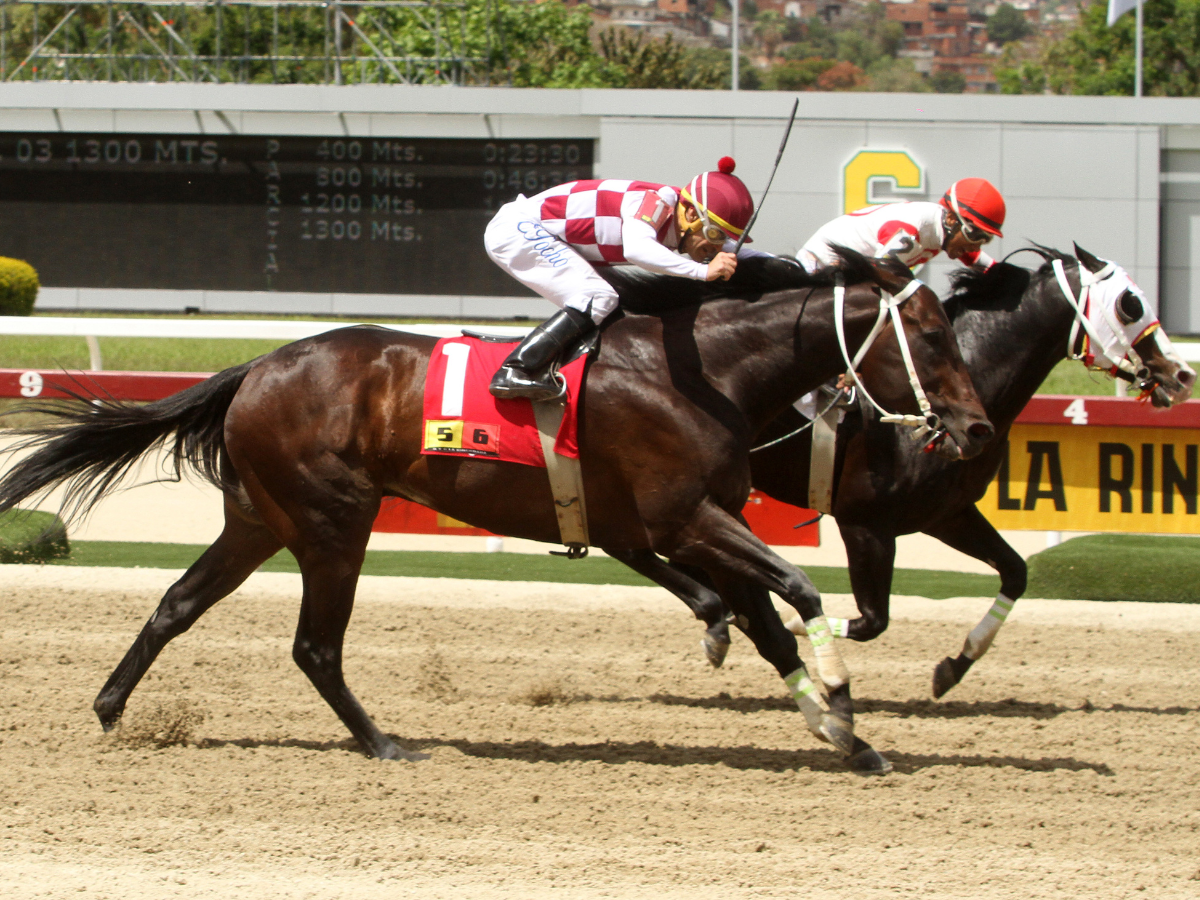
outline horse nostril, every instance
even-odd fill
[[[978,422],[971,425],[967,430],[970,437],[977,440],[985,441],[990,439],[995,433],[992,425],[987,422]]]

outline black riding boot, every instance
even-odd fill
[[[594,324],[590,315],[565,307],[536,328],[515,348],[492,379],[489,389],[493,395],[503,399],[526,398],[532,400],[553,399],[561,393],[561,385],[555,375],[554,363],[569,343],[591,330]]]

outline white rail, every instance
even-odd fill
[[[297,340],[355,324],[372,324],[395,330],[435,337],[452,337],[461,334],[462,326],[446,324],[424,324],[402,325],[379,323],[277,320],[116,318],[92,317],[55,317],[47,316],[25,317],[0,316],[0,334],[36,336],[75,336],[85,338],[88,344],[91,371],[103,371],[98,337],[189,338]],[[521,337],[529,331],[531,327],[494,325],[474,326],[484,332]]]

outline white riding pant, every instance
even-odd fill
[[[594,267],[568,244],[547,232],[521,197],[502,207],[486,228],[484,239],[485,249],[493,261],[519,281],[560,308],[570,308],[590,315],[596,324],[600,324],[617,306],[619,296],[608,283],[598,275]]]

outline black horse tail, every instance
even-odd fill
[[[29,498],[40,496],[61,485],[66,486],[61,515],[67,519],[85,516],[104,497],[116,489],[132,467],[145,453],[168,442],[174,434],[172,479],[178,480],[185,464],[215,486],[227,490],[234,486],[223,473],[225,415],[254,361],[219,372],[203,382],[156,402],[137,404],[98,397],[86,389],[62,389],[86,406],[42,404],[24,406],[22,411],[35,411],[55,418],[52,424],[15,429],[26,438],[10,448],[10,453],[34,449],[0,480],[0,513],[13,508]]]

